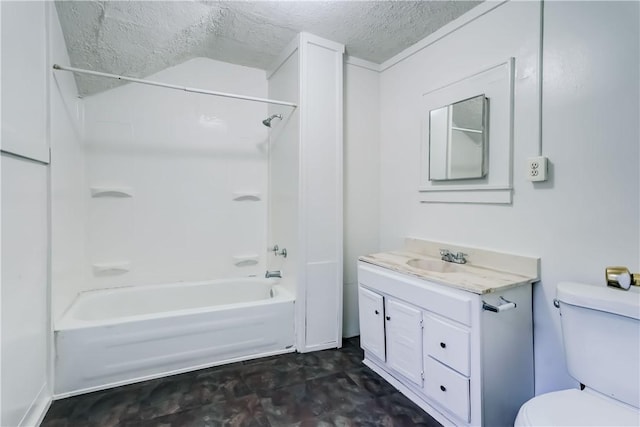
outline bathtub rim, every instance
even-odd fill
[[[133,322],[150,320],[169,317],[180,317],[210,312],[244,308],[252,306],[291,302],[295,303],[295,296],[282,286],[278,284],[281,282],[275,279],[266,279],[254,277],[232,278],[195,281],[173,282],[160,284],[123,286],[114,288],[94,289],[80,292],[59,318],[53,322],[53,332],[82,329],[97,327],[123,324]],[[92,298],[105,293],[127,293],[151,288],[155,289],[160,288],[183,287],[187,286],[192,287],[218,283],[235,282],[241,282],[247,280],[263,281],[271,285],[274,294],[271,298],[237,303],[158,312],[98,320],[84,320],[73,318],[74,307],[83,299]]]

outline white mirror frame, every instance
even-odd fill
[[[424,93],[422,97],[422,140],[420,186],[420,202],[479,203],[489,203],[510,204],[512,199],[513,120],[514,57],[506,61],[444,86]],[[429,181],[429,112],[444,105],[452,104],[460,100],[467,99],[482,93],[489,99],[491,111],[489,115],[488,134],[488,157],[487,174],[484,178],[466,180],[462,183],[458,181]]]

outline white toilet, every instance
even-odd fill
[[[571,376],[585,386],[583,390],[573,389],[549,393],[534,397],[522,406],[515,421],[515,426],[640,426],[640,287],[633,286],[627,291],[615,288],[564,282],[558,285],[557,290],[567,366]]]

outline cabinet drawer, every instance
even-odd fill
[[[424,388],[425,394],[454,415],[465,422],[470,422],[469,379],[448,368],[430,357],[425,357],[425,373]]]
[[[436,317],[428,314],[424,314],[424,349],[425,357],[428,355],[468,377],[470,374],[470,335],[468,331]]]

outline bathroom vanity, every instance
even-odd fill
[[[363,256],[358,261],[359,306],[361,345],[365,353],[364,363],[444,425],[512,426],[520,406],[534,395],[531,285],[539,278],[539,259],[505,254],[408,238],[404,250]],[[468,262],[463,264],[441,261],[439,252],[442,248],[465,253]]]

